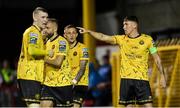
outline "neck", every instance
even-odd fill
[[[36,22],[33,22],[33,26],[34,24],[41,32],[42,28],[40,28]]]
[[[140,35],[138,31],[134,31],[136,32],[133,32],[127,36],[134,38],[138,37]]]
[[[57,32],[56,34],[55,32],[54,35],[49,39],[52,40],[58,36]]]
[[[68,43],[70,44],[70,48],[72,48],[76,45],[77,41],[76,40],[72,43]]]

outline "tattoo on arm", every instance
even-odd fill
[[[84,75],[87,63],[87,60],[83,60],[85,61],[81,61],[80,65],[80,69],[78,73],[75,78],[76,81],[79,82],[83,75]]]

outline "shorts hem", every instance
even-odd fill
[[[132,100],[128,101],[119,101],[119,104],[127,105],[128,104],[135,104],[137,102],[135,100]]]
[[[40,101],[41,100],[54,100],[54,98],[52,97],[41,97]]]
[[[56,104],[57,107],[72,107],[74,105],[72,104]]]
[[[141,101],[137,101],[136,103],[140,105],[142,104],[149,103],[153,103],[153,101],[151,100],[143,100]]]
[[[80,100],[73,100],[73,103],[81,104],[83,102]]]
[[[34,99],[22,99],[26,102],[30,102],[35,103],[40,103],[40,100]]]
[[[153,101],[151,100],[147,100],[143,101],[145,100],[141,101],[137,101],[134,100],[130,101],[119,101],[119,104],[126,105],[131,104],[135,104],[135,103],[139,105],[141,105],[147,103],[153,103]]]

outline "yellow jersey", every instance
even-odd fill
[[[44,55],[48,54],[45,52],[44,45],[41,32],[39,27],[35,25],[33,25],[24,31],[23,37],[21,51],[18,63],[17,78],[18,79],[33,80],[41,82],[43,81],[44,62]]]
[[[83,75],[78,83],[78,85],[83,85],[87,86],[88,84],[88,78],[89,70],[88,65],[89,67],[89,61],[88,48],[83,44],[79,42],[77,42],[75,46],[72,48],[70,48],[69,53],[69,57],[71,65],[71,71],[72,79],[74,79],[78,73],[80,69],[80,61],[83,60],[87,60],[88,62],[86,66],[85,72],[84,75]]]
[[[52,66],[53,65],[45,64],[45,76],[43,84],[47,86],[56,87],[66,86],[71,85],[71,81],[70,70],[71,70],[70,65],[68,58],[69,45],[65,38],[61,37],[63,36],[60,36],[56,37],[56,38],[52,40],[48,40],[46,44],[46,49],[47,51],[51,49],[54,51],[54,57],[49,59],[54,59],[55,56],[58,55],[64,55],[65,57],[65,58],[62,63],[60,68]]]
[[[127,36],[123,35],[117,35],[113,37],[114,39],[114,43],[112,44],[118,44],[120,48],[121,59],[120,72],[121,78],[134,79],[144,80],[148,80],[148,59],[149,53],[153,54],[154,53],[157,51],[156,46],[155,48],[153,40],[150,36],[143,34],[141,34],[141,35],[135,38],[131,38]]]

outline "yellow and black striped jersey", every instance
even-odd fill
[[[114,38],[114,43],[112,44],[118,44],[120,48],[121,59],[121,63],[120,70],[121,78],[136,79],[144,80],[148,80],[148,57],[150,52],[152,54],[157,52],[157,50],[155,46],[154,45],[153,39],[149,36],[144,34],[141,34],[141,35],[135,38],[131,38],[127,36],[123,35],[115,35]]]
[[[78,73],[80,69],[80,61],[83,60],[87,60],[88,62],[86,66],[85,72],[84,75],[83,75],[78,83],[78,85],[86,85],[87,87],[88,83],[88,77],[89,69],[88,67],[89,63],[89,59],[88,48],[83,44],[79,42],[77,42],[75,46],[72,48],[70,48],[69,55],[69,57],[71,65],[71,69],[72,79],[74,79]]]
[[[24,35],[23,33],[23,38],[22,43],[21,52],[18,63],[17,77],[18,79],[33,80],[41,82],[43,81],[44,62],[44,56],[47,54],[44,48],[44,45],[41,32],[37,25],[33,25],[32,26],[25,30]]]
[[[65,57],[65,58],[62,63],[60,68],[52,66],[53,65],[47,64],[45,62],[45,76],[43,84],[49,86],[53,87],[57,87],[71,85],[71,78],[70,73],[71,69],[68,58],[69,45],[65,38],[61,37],[63,36],[58,36],[58,37],[52,40],[48,40],[46,44],[46,49],[47,51],[51,49],[54,51],[54,56],[50,59],[54,59],[55,56],[60,55],[64,55]]]

